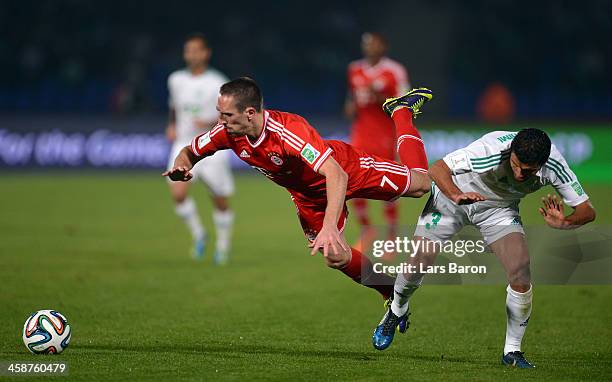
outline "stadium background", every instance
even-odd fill
[[[398,375],[460,379],[513,378],[510,372],[497,366],[503,326],[502,286],[431,286],[414,298],[419,310],[412,331],[385,353],[373,353],[368,337],[382,310],[374,293],[356,287],[308,254],[287,193],[247,169],[240,169],[234,201],[237,217],[233,260],[228,268],[213,268],[209,259],[197,265],[188,258],[189,236],[174,215],[165,182],[157,175],[166,163],[168,146],[163,134],[166,121],[166,75],[180,67],[183,36],[198,29],[207,35],[214,50],[212,64],[230,77],[250,75],[262,85],[267,107],[304,114],[325,137],[346,137],[350,123],[342,117],[347,63],[359,57],[359,36],[368,29],[382,32],[390,40],[390,56],[407,65],[412,85],[431,87],[436,96],[418,122],[432,160],[489,130],[538,126],[549,132],[583,182],[598,211],[597,225],[609,225],[612,149],[612,52],[608,40],[612,32],[612,6],[604,0],[575,3],[545,1],[520,5],[510,1],[457,3],[442,0],[429,2],[311,2],[288,5],[235,1],[230,4],[188,1],[172,2],[3,1],[0,5],[0,280],[0,360],[30,360],[20,340],[20,327],[30,311],[52,307],[66,314],[74,329],[73,344],[61,357],[71,363],[72,377],[127,379],[157,376],[187,378],[209,377],[391,379]],[[536,293],[536,314],[524,341],[539,369],[530,375],[539,379],[604,379],[611,376],[610,286],[540,286]],[[425,200],[402,202],[402,223],[413,223]],[[536,211],[538,199],[534,194],[521,205],[527,224],[541,224]],[[203,187],[193,189],[203,217],[210,228],[209,203]],[[355,238],[355,223],[347,234]]]

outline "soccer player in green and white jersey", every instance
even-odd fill
[[[205,36],[199,33],[193,33],[186,38],[183,49],[183,58],[186,64],[186,68],[172,73],[168,79],[170,117],[166,132],[167,137],[172,143],[167,169],[172,169],[174,159],[183,148],[188,145],[195,136],[208,131],[217,124],[218,114],[216,104],[220,86],[228,80],[224,75],[209,65],[212,51]],[[234,216],[228,200],[234,192],[234,181],[230,166],[229,152],[219,152],[200,162],[193,170],[194,179],[201,180],[209,189],[214,210],[212,215],[217,238],[213,261],[217,264],[225,264],[228,260]],[[203,259],[207,236],[206,230],[201,221],[195,202],[188,193],[191,182],[169,182],[170,191],[175,204],[175,211],[184,221],[191,233],[194,241],[193,255],[194,259]]]
[[[434,182],[429,200],[420,216],[414,239],[425,244],[429,241],[445,241],[450,239],[467,224],[476,226],[505,269],[508,282],[506,302],[507,320],[506,338],[502,358],[503,364],[524,368],[534,367],[524,357],[520,347],[532,309],[532,291],[529,256],[518,208],[520,199],[546,185],[552,185],[564,201],[550,195],[542,199],[543,205],[539,212],[550,227],[558,229],[574,229],[595,220],[595,211],[585,191],[559,151],[551,142],[547,134],[541,130],[529,128],[518,132],[498,131],[489,133],[464,148],[454,151],[432,165],[428,173]],[[398,274],[394,287],[394,300],[373,335],[373,345],[381,351],[390,345],[397,325],[402,332],[406,330],[410,298],[421,284],[423,277],[418,271],[432,264],[437,254],[435,245],[423,245],[408,262],[416,266],[417,272]],[[573,208],[573,212],[565,217],[563,202]]]

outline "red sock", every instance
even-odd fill
[[[397,149],[401,163],[407,166],[411,169],[419,170],[426,173],[428,167],[428,163],[424,145],[420,135],[413,123],[412,112],[408,109],[404,107],[396,110],[392,116],[396,129],[396,133],[398,138]]]
[[[384,299],[388,299],[393,293],[394,279],[386,274],[375,273],[373,269],[373,265],[369,259],[360,252],[352,248],[352,255],[350,263],[344,268],[341,271],[359,284],[375,289],[382,295]]]
[[[397,225],[398,217],[398,206],[396,202],[385,202],[384,207],[384,215],[390,230],[390,235],[394,235],[395,229]]]
[[[367,200],[365,199],[356,199],[352,201],[352,202],[358,221],[361,226],[369,226],[370,222],[367,209]]]

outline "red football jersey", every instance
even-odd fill
[[[391,159],[395,156],[395,129],[392,121],[383,111],[380,104],[374,97],[371,90],[381,93],[387,98],[396,97],[407,91],[410,87],[406,70],[402,64],[384,56],[376,65],[372,66],[364,59],[355,61],[350,64],[348,70],[348,86],[356,107],[356,114],[351,133],[351,143],[357,147],[371,153]]]
[[[373,194],[372,198],[385,200],[397,197],[406,191],[408,171],[407,167],[397,164],[385,163],[341,141],[323,140],[315,129],[302,117],[295,114],[270,110],[264,110],[264,128],[259,138],[253,142],[246,136],[230,136],[222,125],[218,125],[211,130],[194,138],[191,144],[191,151],[197,156],[208,156],[219,150],[232,149],[240,159],[259,171],[279,185],[288,189],[295,198],[326,202],[326,178],[317,172],[323,163],[332,155],[349,176],[347,188],[347,199],[354,195]],[[380,172],[381,176],[398,176],[400,180],[395,181],[400,187],[382,189],[378,183],[370,187],[368,181],[381,182],[379,178],[371,175],[375,171]]]

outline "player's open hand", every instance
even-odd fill
[[[486,200],[486,198],[482,195],[478,193],[474,192],[465,192],[467,193],[463,193],[459,194],[453,198],[453,201],[458,205],[467,205]]]
[[[323,256],[327,257],[331,254],[339,254],[351,251],[350,247],[342,235],[336,227],[323,227],[313,242],[308,245],[311,249],[311,255],[315,255],[318,250],[322,248]]]
[[[564,209],[564,205],[562,201],[556,195],[552,195],[548,194],[547,196],[542,198],[543,207],[539,208],[539,212],[543,217],[545,221],[550,227],[560,229],[565,227],[566,225]]]
[[[167,176],[173,181],[181,181],[185,182],[191,180],[193,176],[189,169],[188,168],[183,166],[178,166],[180,167],[173,167],[172,169],[162,173],[162,176]]]

